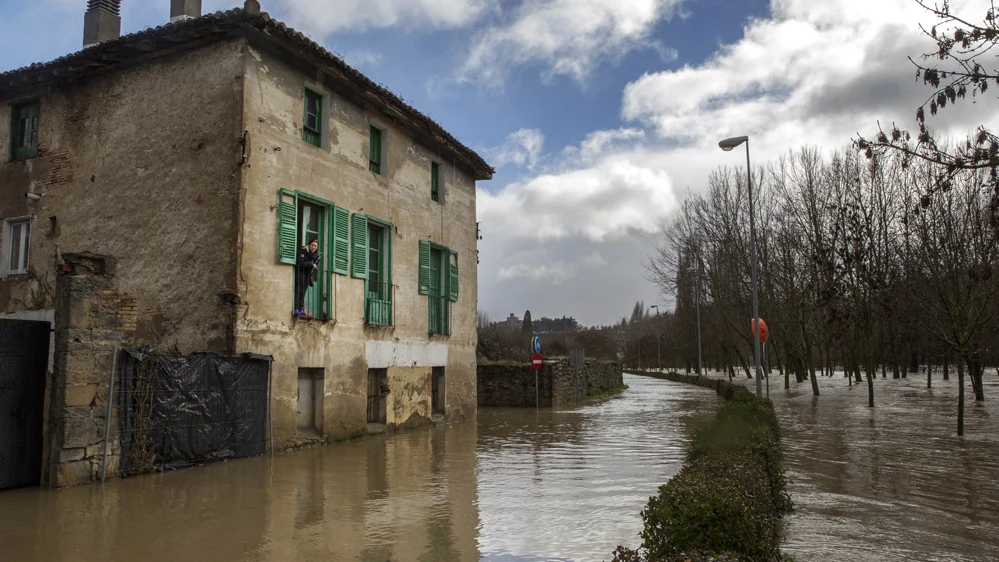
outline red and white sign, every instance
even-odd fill
[[[532,366],[535,370],[541,370],[543,366],[543,359],[541,355],[537,353],[533,355],[531,362]]]

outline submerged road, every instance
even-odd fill
[[[0,561],[54,561],[110,560],[153,562],[337,560],[404,561],[460,561],[609,560],[616,545],[638,546],[642,524],[639,514],[651,494],[681,468],[693,419],[711,414],[721,399],[704,389],[625,374],[629,389],[621,397],[571,410],[481,409],[477,421],[376,437],[260,458],[248,459],[64,490],[24,489],[0,493]]]

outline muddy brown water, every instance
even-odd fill
[[[637,546],[642,523],[639,514],[651,494],[681,468],[693,419],[710,415],[720,402],[714,394],[704,389],[625,375],[629,389],[621,397],[569,411],[521,409],[480,409],[477,421],[398,433],[256,459],[247,459],[57,491],[26,489],[0,493],[0,561],[82,561],[100,560],[152,562],[348,560],[383,561],[463,561],[606,560],[618,544]]]
[[[637,545],[641,510],[650,495],[681,467],[693,420],[713,413],[720,400],[707,389],[624,375],[631,388],[620,398],[570,411],[481,409],[476,422],[370,438],[318,448],[58,491],[29,489],[0,493],[0,561],[131,561],[154,562],[339,560],[392,561],[467,561],[608,560],[616,544]],[[797,510],[787,518],[785,550],[800,562],[910,560],[999,561],[999,376],[986,378],[984,405],[969,399],[965,438],[956,437],[956,376],[945,382],[936,374],[932,391],[925,389],[925,375],[876,381],[876,408],[868,409],[866,383],[851,388],[841,376],[820,378],[821,397],[814,399],[807,381],[785,392],[780,378],[771,378],[771,393],[782,425],[790,490]]]
[[[799,385],[791,378],[791,390],[783,390],[783,378],[772,374],[769,388],[781,425],[789,487],[796,511],[787,518],[783,550],[802,562],[839,561],[999,561],[999,378],[991,368],[984,379],[986,403],[975,403],[970,384],[966,386],[967,404],[964,438],[956,437],[957,377],[944,381],[939,371],[933,374],[932,389],[926,389],[926,372],[900,379],[878,378],[875,382],[875,408],[868,408],[867,380],[851,387],[840,372],[832,377],[819,377],[820,397],[813,397],[808,380]],[[755,390],[755,383],[743,377],[737,380]]]

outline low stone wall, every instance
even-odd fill
[[[588,397],[623,386],[623,376],[621,366],[618,362],[587,360],[580,368],[573,368],[567,359],[548,360],[537,374],[537,392],[535,383],[536,375],[530,364],[509,362],[479,363],[477,370],[477,403],[479,407],[535,407],[537,399],[542,407],[571,407],[584,401]]]

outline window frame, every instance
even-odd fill
[[[17,275],[25,275],[29,273],[30,257],[31,216],[21,216],[4,219],[2,227],[2,246],[0,246],[0,277],[5,277]],[[19,260],[23,266],[13,270],[9,266],[13,245],[13,228],[15,224],[27,225],[27,230],[21,230],[19,236]]]
[[[40,100],[34,100],[27,100],[11,104],[10,133],[9,137],[10,145],[10,161],[20,161],[37,158],[38,140],[40,129]],[[34,129],[31,133],[34,138],[27,146],[18,146],[17,142],[19,129],[18,125],[21,120],[21,112],[34,107]]]
[[[303,98],[303,114],[302,133],[303,139],[310,144],[319,148],[322,148],[323,129],[323,109],[325,105],[323,97],[320,93],[313,91],[309,86],[305,86]],[[310,101],[314,101],[318,104],[317,112],[313,114],[309,112],[310,106]],[[316,128],[309,125],[309,119],[314,115]]]
[[[366,255],[369,256],[366,270],[367,276],[363,279],[364,285],[364,321],[365,325],[390,326],[395,326],[394,308],[395,306],[394,289],[392,274],[393,251],[392,236],[394,226],[389,222],[367,215],[367,238],[365,248]],[[372,240],[371,233],[373,227],[380,230],[380,240],[381,246],[378,250],[379,262],[377,272],[381,281],[374,281],[384,288],[384,293],[373,293],[383,298],[372,299],[372,293],[369,286],[372,281],[372,271],[370,260],[370,256]],[[387,303],[387,317],[382,317],[380,321],[373,316],[377,316],[372,309],[372,300],[377,300]],[[379,314],[386,314],[383,307]]]
[[[369,123],[369,171],[377,175],[383,176],[387,175],[387,151],[386,147],[388,135],[387,129],[374,123]],[[375,136],[374,131],[378,131],[378,147],[377,151],[378,161],[372,159],[376,152],[374,140]]]

